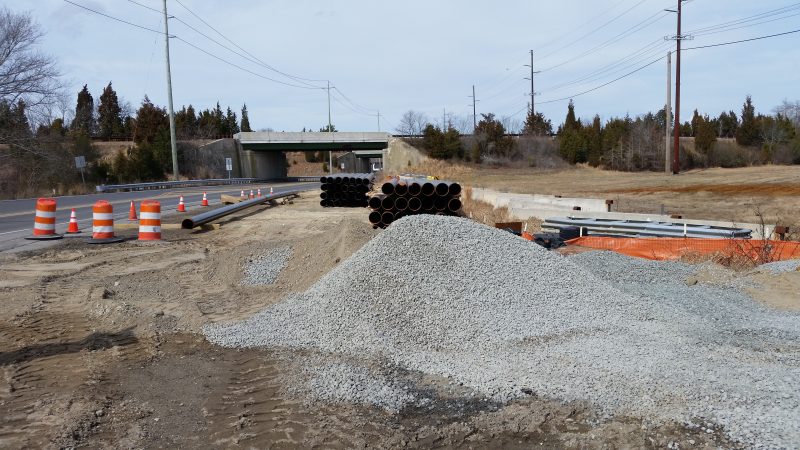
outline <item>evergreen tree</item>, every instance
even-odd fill
[[[738,128],[738,119],[736,115],[732,110],[728,113],[722,112],[717,119],[719,128],[718,133],[719,138],[731,138],[735,137],[736,132]]]
[[[741,117],[741,122],[736,132],[736,140],[739,145],[746,146],[754,146],[760,144],[759,129],[755,115],[755,109],[750,95],[748,95],[743,106]]]
[[[703,153],[708,154],[717,138],[717,135],[715,127],[712,121],[707,116],[703,117],[698,115],[693,126],[693,129],[695,137],[695,145],[698,150]]]
[[[574,104],[572,100],[570,100],[568,106],[568,112],[562,130],[566,131],[567,130],[579,130],[582,126],[579,120],[577,120],[574,110]]]
[[[702,118],[699,113],[697,109],[695,109],[693,113],[693,116],[691,121],[692,135],[692,136],[696,136],[697,131],[700,123],[702,120]]]
[[[113,90],[111,81],[104,89],[99,99],[98,112],[98,116],[99,136],[104,139],[121,136],[123,133],[123,123],[121,115],[121,109],[116,92]]]
[[[228,107],[226,112],[225,125],[225,135],[231,135],[235,134],[239,132],[239,127],[236,115],[231,109],[232,108]]]
[[[247,107],[246,104],[244,104],[241,111],[241,127],[240,127],[242,132],[251,132],[252,130],[250,124]],[[305,127],[304,130],[302,131],[305,131]]]
[[[94,106],[93,98],[88,89],[86,84],[78,94],[74,120],[73,120],[71,127],[74,130],[80,130],[90,135],[93,133],[95,127]]]
[[[160,132],[165,130],[169,134],[169,122],[167,114],[164,108],[160,108],[156,106],[145,96],[136,116],[135,123],[135,131],[133,137],[134,141],[137,145],[144,144],[153,144]]]
[[[584,138],[586,142],[588,154],[587,155],[587,162],[591,165],[596,167],[601,164],[603,153],[602,126],[600,116],[595,114],[591,127],[584,127]]]
[[[532,114],[529,112],[526,118],[525,124],[522,132],[525,134],[537,136],[548,136],[552,135],[553,129],[551,121],[545,118],[545,116],[540,112]]]

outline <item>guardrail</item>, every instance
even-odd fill
[[[231,185],[246,184],[258,182],[275,181],[266,179],[254,178],[233,178],[229,179],[210,179],[198,180],[170,181],[109,185],[102,185],[96,186],[97,193],[103,193],[123,191],[135,191],[159,189],[165,189],[179,187],[226,185]]]

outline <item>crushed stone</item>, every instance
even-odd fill
[[[268,285],[273,284],[278,277],[281,271],[285,268],[292,253],[291,247],[287,246],[274,248],[269,250],[263,254],[249,257],[244,266],[242,284],[251,286]]]
[[[207,325],[203,330],[210,341],[226,347],[280,346],[386,359],[400,367],[449,378],[496,401],[506,402],[532,392],[542,397],[589,402],[605,414],[638,417],[654,422],[674,421],[723,429],[729,437],[747,446],[787,448],[800,441],[800,314],[767,309],[733,286],[683,283],[694,272],[691,265],[634,259],[609,252],[591,252],[566,258],[511,235],[458,217],[412,216],[400,219],[308,289],[239,323]],[[352,385],[341,386],[341,368],[320,371],[316,397],[351,397]],[[365,391],[358,401],[385,406],[380,387],[370,387],[369,376],[355,376],[350,370],[346,376]]]

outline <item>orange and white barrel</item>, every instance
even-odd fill
[[[113,205],[104,200],[98,200],[93,206],[93,230],[92,239],[109,239],[114,238],[114,230]]]
[[[159,201],[151,200],[143,200],[140,205],[138,240],[143,241],[161,240],[161,209]]]
[[[55,235],[56,209],[56,200],[52,198],[39,198],[36,203],[35,218],[33,233],[34,236],[51,236]]]

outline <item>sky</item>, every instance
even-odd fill
[[[477,114],[488,113],[522,122],[530,99],[530,49],[534,55],[536,108],[556,124],[562,123],[571,97],[580,118],[638,115],[661,109],[665,104],[667,79],[666,55],[676,44],[664,38],[676,35],[676,14],[663,9],[675,9],[677,0],[567,0],[556,2],[536,0],[501,0],[494,2],[468,0],[339,0],[167,0],[173,93],[175,108],[191,104],[197,109],[229,104],[237,112],[246,102],[252,128],[291,131],[326,126],[328,119],[326,80],[331,80],[331,122],[341,131],[395,131],[404,112],[414,109],[440,124],[444,113],[472,124],[472,85],[477,97]],[[146,93],[156,105],[167,105],[164,35],[112,20],[60,0],[1,0],[11,11],[28,11],[45,33],[39,49],[57,58],[69,90],[76,92],[86,83],[96,100],[109,81],[122,98],[137,108]],[[752,95],[757,112],[769,112],[784,99],[800,101],[800,33],[743,43],[682,52],[681,117],[689,120],[694,109],[715,116],[730,109],[739,113],[746,95]],[[800,3],[787,0],[690,0],[683,4],[683,33],[694,36],[682,44],[684,48],[734,41],[800,29]],[[163,31],[163,0],[92,0],[69,0],[92,9],[147,28]],[[647,67],[604,87],[600,86],[650,63]],[[302,87],[286,86],[263,77]],[[268,68],[299,78],[289,78]],[[673,94],[675,63],[673,54]]]

